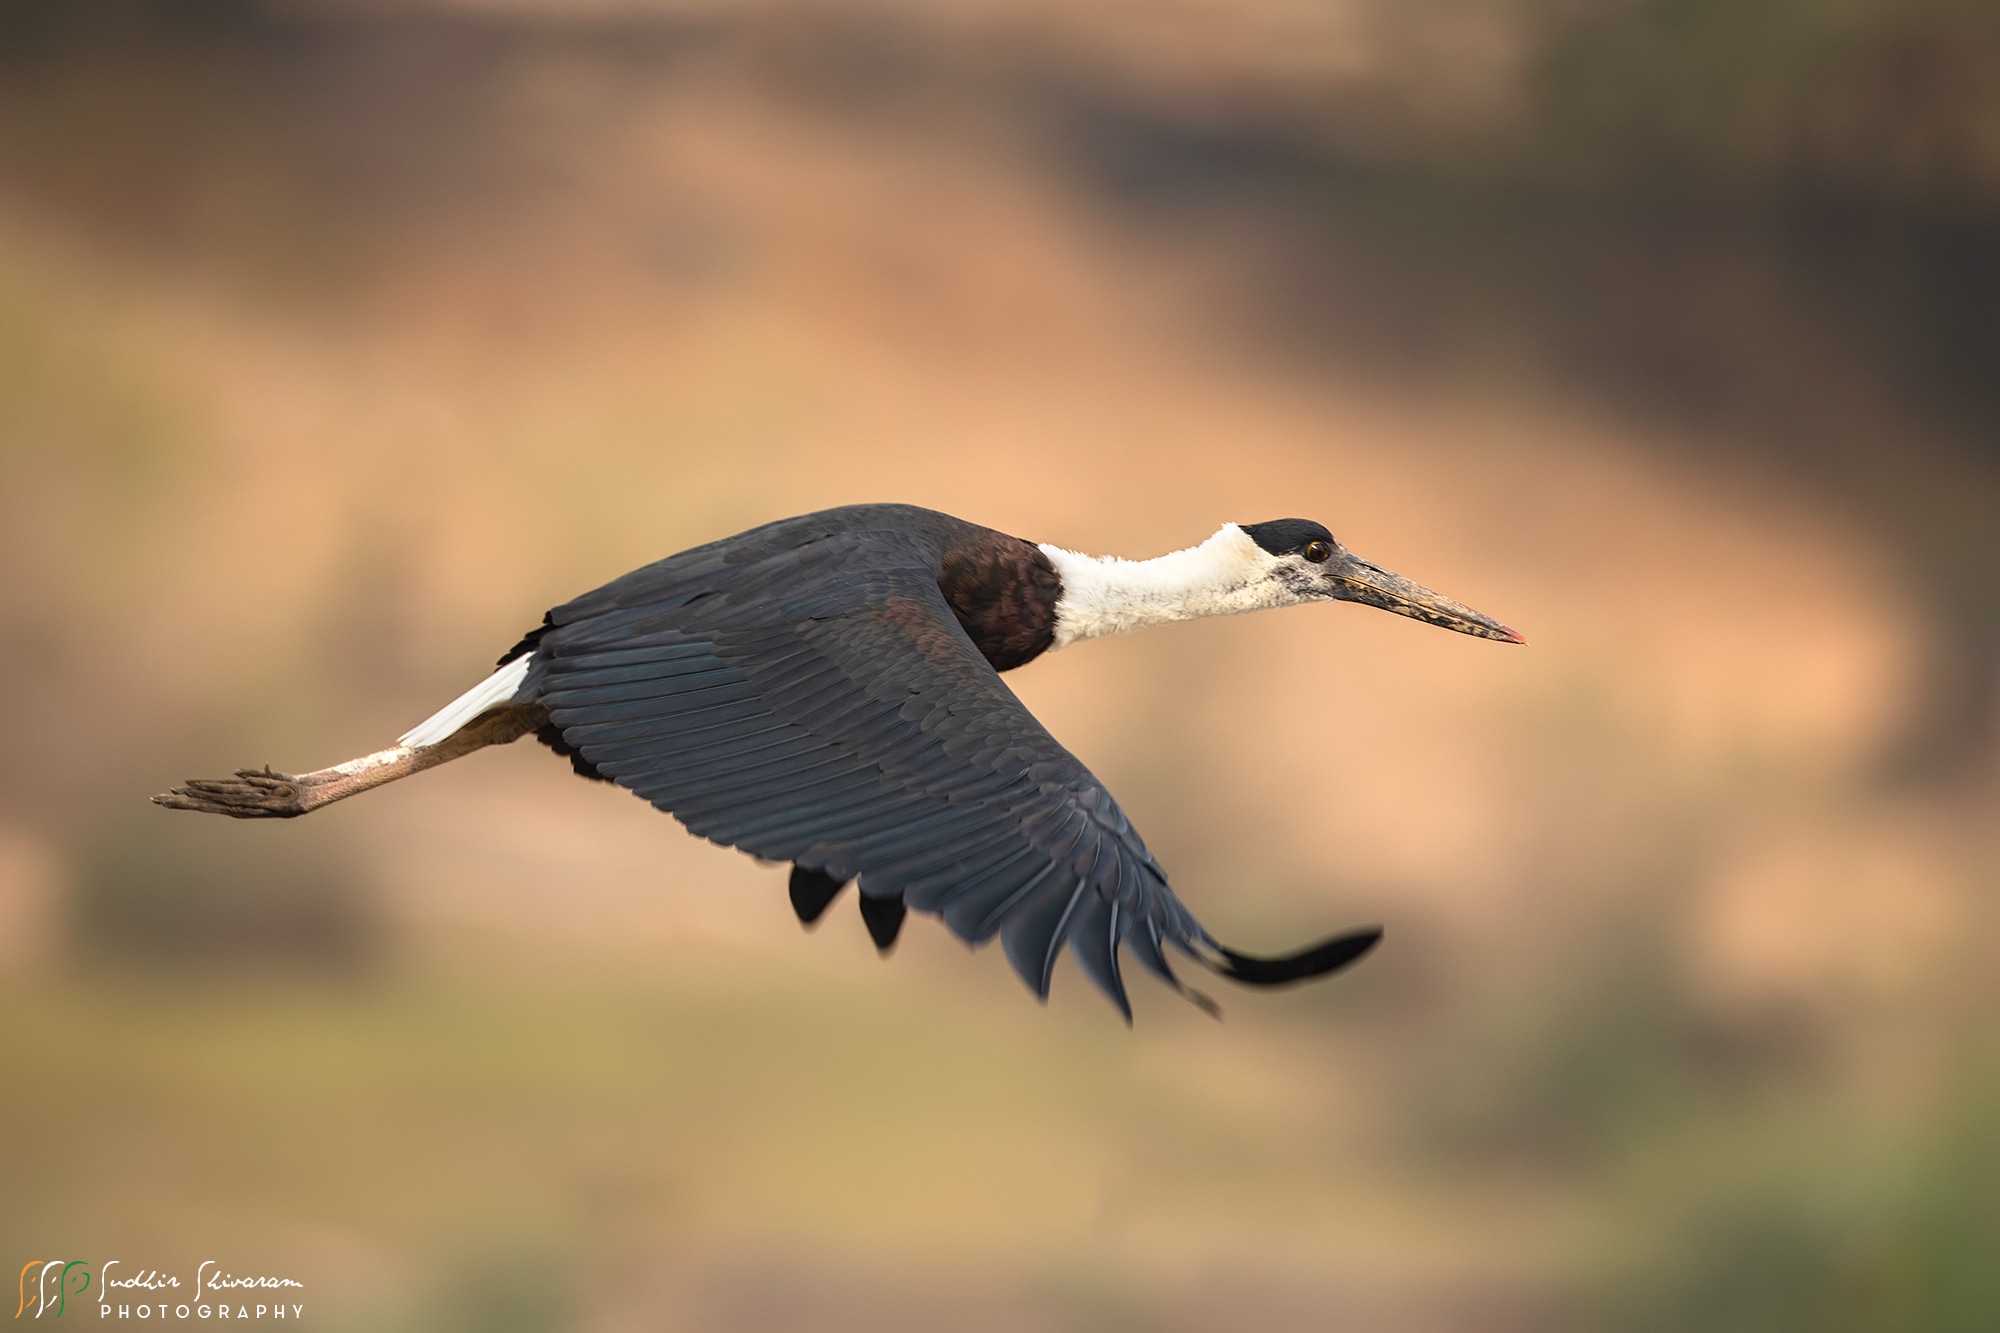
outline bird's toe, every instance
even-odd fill
[[[226,815],[237,818],[279,818],[295,816],[306,812],[300,783],[290,775],[272,772],[268,767],[262,770],[238,770],[233,778],[216,780],[194,779],[151,798],[155,803],[167,808]]]

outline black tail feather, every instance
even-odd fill
[[[1351,965],[1371,951],[1382,938],[1383,932],[1380,927],[1369,927],[1331,938],[1292,954],[1273,957],[1258,957],[1239,953],[1218,944],[1214,946],[1223,959],[1221,963],[1204,960],[1217,974],[1246,985],[1260,987],[1279,987],[1327,975]]]

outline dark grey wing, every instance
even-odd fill
[[[967,638],[937,587],[937,556],[925,541],[895,532],[830,532],[739,566],[711,559],[679,579],[655,579],[628,595],[595,595],[550,613],[520,699],[539,698],[565,741],[599,771],[716,842],[860,883],[861,892],[940,917],[960,937],[975,944],[999,935],[1010,964],[1045,999],[1056,959],[1067,942],[1087,975],[1130,1017],[1119,965],[1121,946],[1179,990],[1165,953],[1169,945],[1212,966],[1224,954],[1168,887],[1165,875],[1108,791],[1033,718]]]

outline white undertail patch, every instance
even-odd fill
[[[1277,576],[1281,560],[1267,552],[1233,522],[1199,545],[1150,560],[1133,561],[1115,557],[1092,557],[1044,543],[1040,548],[1058,571],[1063,587],[1057,606],[1053,649],[1083,640],[1164,623],[1292,605],[1307,599],[1293,584]]]
[[[510,703],[524,681],[529,669],[532,653],[524,652],[401,737],[399,743],[414,748],[438,744],[487,711]]]

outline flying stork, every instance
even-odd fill
[[[1330,973],[1365,955],[1382,932],[1355,930],[1283,958],[1257,958],[1225,948],[1194,918],[1107,789],[1035,720],[998,674],[1079,641],[1170,622],[1320,601],[1355,601],[1480,638],[1524,644],[1515,630],[1351,554],[1319,523],[1298,519],[1225,526],[1199,545],[1150,560],[1095,558],[905,504],[842,507],[768,524],[649,564],[548,612],[484,680],[379,753],[302,775],[240,769],[232,780],[194,780],[152,799],[165,807],[251,818],[294,816],[530,732],[587,778],[624,786],[706,838],[791,867],[790,899],[802,923],[812,925],[851,879],[870,935],[886,955],[909,909],[938,916],[969,945],[1000,937],[1008,962],[1044,1002],[1063,945],[1130,1023],[1119,946],[1173,989],[1214,1013],[1212,1002],[1176,979],[1168,948],[1235,982],[1270,987]]]

